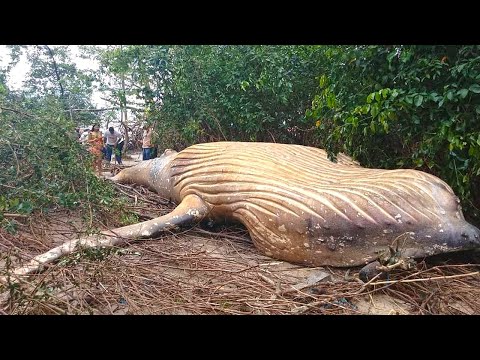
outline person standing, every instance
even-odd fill
[[[109,164],[112,156],[112,152],[114,152],[116,161],[118,164],[122,164],[121,153],[122,152],[117,149],[117,145],[122,137],[122,135],[117,131],[115,131],[113,127],[109,127],[109,128],[105,135],[106,149],[106,157]]]
[[[145,125],[144,127],[142,144],[142,148],[143,160],[148,160],[152,158],[152,149],[153,151],[152,142],[152,137],[153,127],[148,125]]]
[[[91,130],[88,134],[88,139],[87,141],[89,145],[89,152],[93,154],[94,158],[94,171],[95,169],[100,176],[102,172],[103,144],[103,137],[100,128],[99,124],[94,124]]]
[[[88,138],[88,136],[91,130],[87,128],[88,129],[84,129],[80,136],[79,141],[80,143],[85,144],[87,142]]]

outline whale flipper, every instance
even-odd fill
[[[174,210],[167,214],[147,221],[110,230],[101,232],[101,234],[69,241],[44,253],[33,258],[30,262],[25,265],[13,270],[8,276],[0,277],[0,282],[5,284],[15,282],[18,277],[23,275],[27,275],[41,270],[44,265],[52,262],[79,249],[102,247],[111,247],[121,245],[129,240],[146,239],[154,237],[164,231],[170,230],[180,226],[200,221],[208,214],[209,208],[201,198],[196,195],[187,195],[182,201]]]

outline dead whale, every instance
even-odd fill
[[[35,258],[28,264],[14,271],[14,275],[23,275],[36,271],[44,264],[72,251],[78,246],[86,247],[119,245],[129,239],[151,238],[163,231],[203,219],[240,222],[246,227],[256,248],[265,255],[290,262],[310,266],[350,267],[371,263],[395,245],[405,258],[415,258],[480,247],[480,230],[464,220],[459,200],[445,182],[434,176],[420,171],[403,169],[389,170],[363,168],[347,156],[340,154],[336,163],[330,161],[324,150],[300,145],[246,142],[216,142],[193,145],[179,152],[168,150],[160,157],[120,171],[111,181],[121,183],[134,183],[146,186],[179,205],[170,213],[148,221],[103,232],[101,237],[87,237],[69,242]]]

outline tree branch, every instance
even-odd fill
[[[97,109],[93,108],[89,109],[73,109],[63,110],[66,112],[70,111],[75,112],[99,112],[103,111],[116,110],[120,109],[120,107],[111,107],[109,108],[103,108]]]
[[[34,117],[34,116],[11,108],[8,108],[1,106],[0,105],[0,109],[7,111],[11,111],[22,115],[25,116],[32,118]]]
[[[58,69],[58,67],[54,58],[54,56],[53,51],[47,46],[49,45],[44,45],[46,49],[47,49],[52,60],[55,73],[57,81],[60,87],[61,95],[62,99],[64,99],[65,98],[64,93],[63,85],[62,85]]]
[[[116,108],[119,109],[121,108],[118,101],[113,100],[101,97],[100,98],[105,101],[119,106]],[[145,109],[141,108],[137,108],[132,106],[128,106],[128,105],[124,107],[127,109],[141,111],[145,111]]]

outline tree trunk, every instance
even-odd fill
[[[123,100],[121,104],[121,125],[123,126],[125,133],[125,143],[121,153],[125,154],[126,152],[129,139],[128,133],[127,112],[127,103],[125,87],[125,74],[121,73],[121,83],[123,96]],[[120,48],[122,49],[122,45]]]
[[[60,90],[60,98],[63,106],[66,111],[69,111],[69,107],[67,103],[67,99],[65,97],[65,92],[62,83],[58,66],[55,60],[54,54],[52,50],[49,46],[45,45],[44,46],[46,50],[47,50],[48,54],[51,59],[56,79],[58,83]],[[71,119],[73,119],[71,111],[70,113]]]

